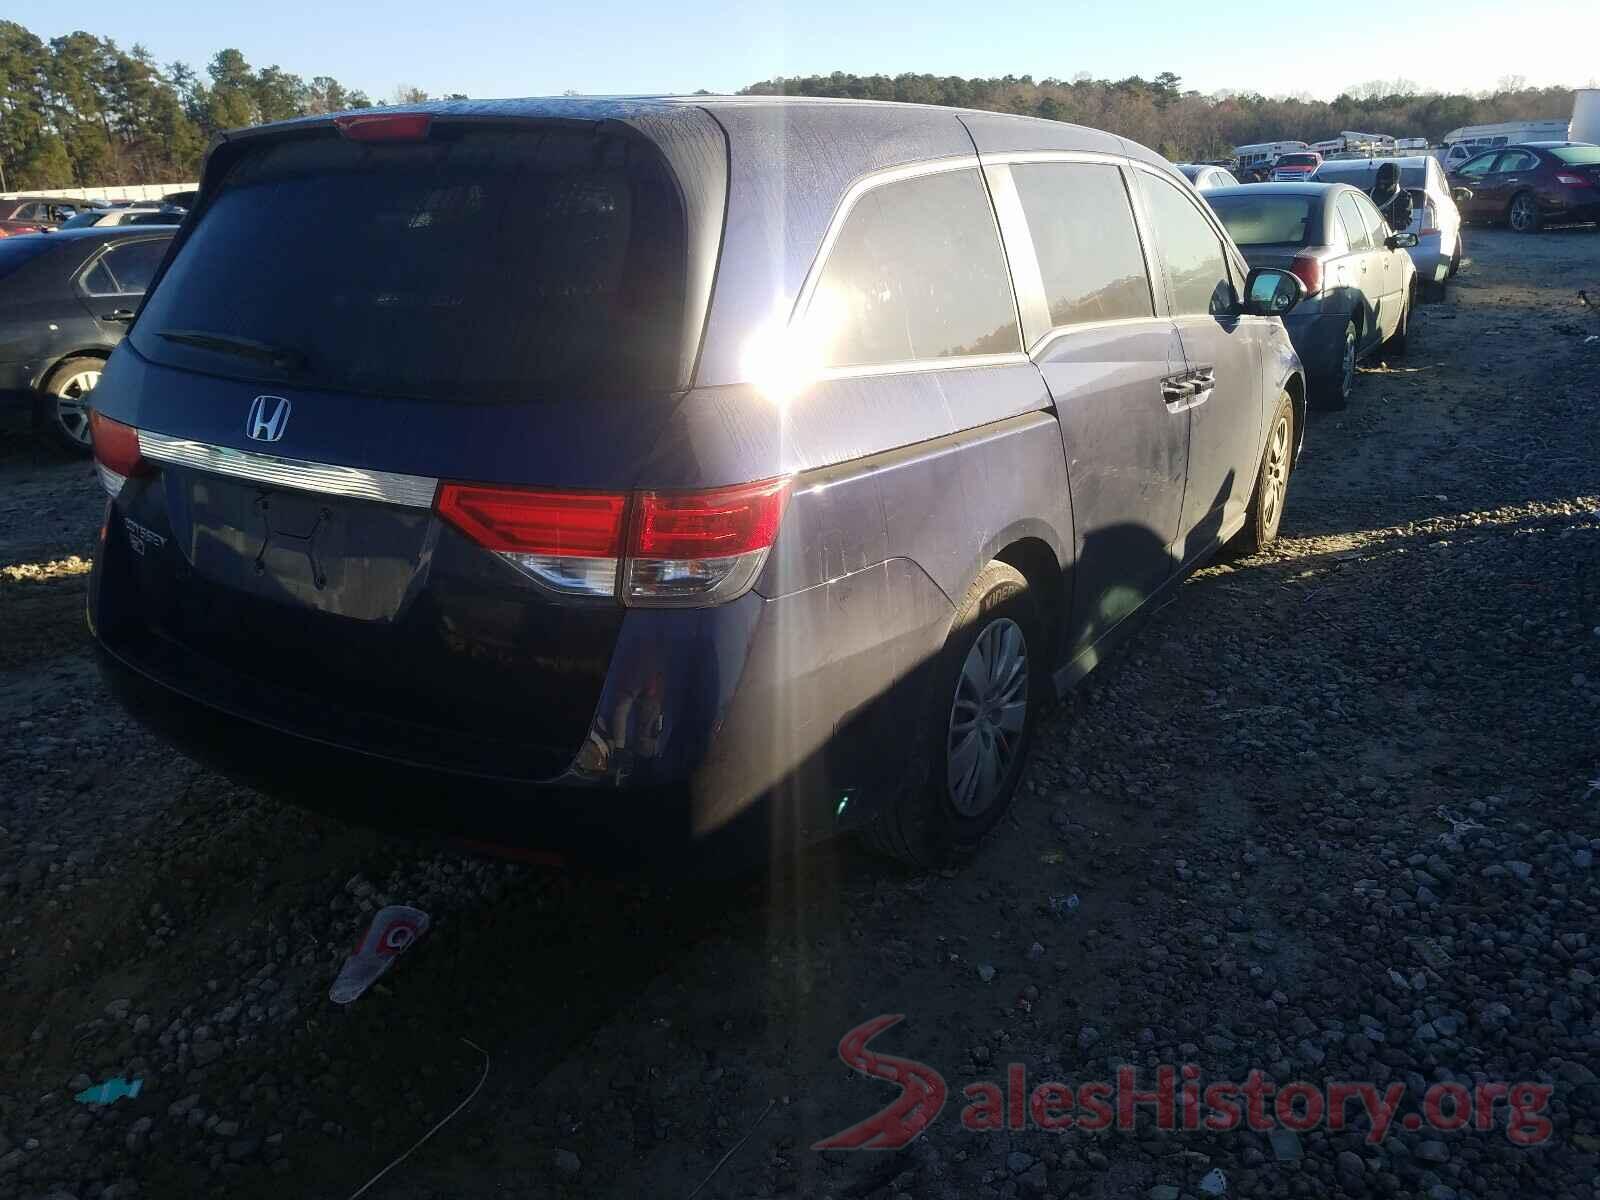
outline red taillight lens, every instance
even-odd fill
[[[779,480],[693,493],[641,493],[630,549],[632,557],[661,559],[674,558],[690,559],[738,555],[767,549],[775,539],[789,495],[789,480]]]
[[[104,416],[98,410],[90,409],[90,426],[93,452],[103,483],[108,491],[115,495],[127,478],[152,473],[153,465],[142,458],[137,429]]]
[[[1291,261],[1288,270],[1303,282],[1307,295],[1313,295],[1320,291],[1323,281],[1323,270],[1321,261],[1315,258],[1306,256],[1297,256]]]
[[[555,557],[592,557],[615,558],[620,554],[626,496],[612,493],[551,492],[446,483],[441,486],[436,503],[437,510],[481,546],[495,551]]]
[[[430,130],[432,115],[427,113],[371,113],[346,115],[335,118],[334,122],[340,133],[349,140],[364,142],[410,142],[426,140]]]
[[[1563,173],[1559,173],[1555,176],[1556,182],[1568,186],[1592,186],[1591,181],[1581,176]]]
[[[790,490],[789,479],[693,492],[642,492],[630,499],[619,493],[553,492],[452,483],[442,483],[435,501],[437,512],[477,544],[494,552],[541,585],[563,594],[596,598],[617,596],[619,572],[624,579],[620,598],[633,606],[715,604],[741,595],[751,585],[777,535]],[[624,526],[630,531],[624,547]]]

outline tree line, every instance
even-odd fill
[[[863,76],[836,72],[826,75],[776,78],[743,88],[744,94],[840,97],[948,105],[1020,114],[1087,125],[1133,139],[1177,162],[1223,158],[1237,145],[1282,140],[1321,141],[1349,130],[1437,140],[1450,129],[1465,125],[1525,119],[1566,117],[1573,109],[1573,90],[1560,88],[1529,88],[1519,76],[1504,77],[1493,91],[1469,95],[1428,93],[1406,80],[1376,81],[1351,88],[1330,102],[1306,96],[1270,97],[1248,92],[1201,93],[1183,88],[1181,77],[1166,71],[1149,80],[1138,76],[1112,81],[1081,74],[1069,81],[1050,78],[1035,81],[1030,75],[983,78],[913,74]]]
[[[325,74],[306,79],[275,66],[254,68],[237,48],[218,51],[200,72],[182,62],[161,65],[141,44],[124,51],[114,41],[79,31],[45,42],[16,22],[0,20],[0,191],[193,180],[210,137],[221,130],[292,117],[372,106],[373,99]],[[1110,81],[1081,74],[1069,81],[1018,76],[982,78],[912,74],[864,76],[836,73],[766,80],[741,90],[745,94],[783,94],[889,100],[978,108],[1085,124],[1132,138],[1176,160],[1224,157],[1235,144],[1288,139],[1320,140],[1347,129],[1435,139],[1454,126],[1495,121],[1563,116],[1572,110],[1572,90],[1528,88],[1520,78],[1506,77],[1494,91],[1474,95],[1425,93],[1403,80],[1366,83],[1330,101],[1239,92],[1204,95],[1185,88],[1174,73]],[[400,85],[389,99],[398,104],[428,99],[423,89]]]

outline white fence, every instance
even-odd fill
[[[15,191],[0,193],[0,199],[12,199],[22,196],[45,198],[66,198],[108,201],[113,200],[160,200],[163,196],[176,192],[197,190],[198,182],[176,182],[178,183],[113,185],[101,187],[73,188]]]

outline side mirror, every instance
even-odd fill
[[[1242,309],[1246,315],[1282,317],[1292,310],[1306,295],[1305,287],[1301,280],[1289,271],[1272,268],[1257,268],[1251,270],[1247,278],[1245,289],[1246,294]]]
[[[1469,188],[1457,186],[1453,188],[1451,193],[1453,200],[1459,204],[1471,200],[1473,196],[1473,192]]]
[[[1385,245],[1391,249],[1407,249],[1417,246],[1419,242],[1418,235],[1408,232],[1400,232],[1390,235],[1386,240]]]

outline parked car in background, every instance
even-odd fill
[[[131,228],[93,228],[11,237],[0,243],[0,397],[31,406],[37,426],[60,446],[84,454],[90,449],[88,397],[98,382],[106,358],[121,340],[172,237],[171,231]]]
[[[1275,182],[1290,182],[1302,180],[1310,177],[1322,163],[1322,155],[1314,150],[1285,154],[1278,159],[1272,169],[1271,180]]]
[[[1416,269],[1405,250],[1416,244],[1415,234],[1393,232],[1363,192],[1341,183],[1264,184],[1211,191],[1205,195],[1252,267],[1276,267],[1291,270],[1305,286],[1306,298],[1283,320],[1312,381],[1311,401],[1320,407],[1341,408],[1348,404],[1358,360],[1381,349],[1395,355],[1405,350]]]
[[[113,502],[90,588],[90,620],[110,681],[136,713],[226,770],[301,801],[508,847],[599,843],[610,862],[634,851],[686,861],[717,846],[785,847],[854,826],[883,851],[923,864],[971,852],[1012,800],[1041,703],[1082,678],[1157,599],[1227,540],[1258,547],[1275,535],[1303,423],[1302,371],[1280,320],[1302,289],[1286,271],[1251,272],[1201,198],[1158,155],[1107,133],[1000,114],[870,102],[698,97],[443,104],[257,127],[231,134],[210,154],[198,209],[95,395],[95,455]]]
[[[81,212],[63,223],[62,229],[117,226],[122,225],[179,225],[185,214],[183,209],[163,204],[151,204],[112,208],[96,208]]]
[[[1467,190],[1458,207],[1467,221],[1504,222],[1518,232],[1535,232],[1547,223],[1576,223],[1600,221],[1600,146],[1568,142],[1528,142],[1485,153],[1465,162],[1450,175],[1450,184]]]
[[[1400,186],[1411,194],[1412,216],[1408,231],[1418,236],[1418,244],[1409,250],[1424,290],[1424,299],[1442,299],[1447,280],[1458,271],[1462,258],[1461,217],[1443,169],[1437,160],[1425,154],[1403,157],[1324,162],[1313,177],[1315,181],[1347,184],[1370,194],[1383,163],[1393,163],[1400,171]]]
[[[87,203],[56,198],[23,196],[0,201],[0,230],[7,234],[30,233],[55,228],[84,208],[88,207]]]
[[[1203,191],[1216,187],[1237,186],[1239,182],[1228,169],[1214,165],[1185,163],[1175,165],[1176,169],[1198,189]]]

